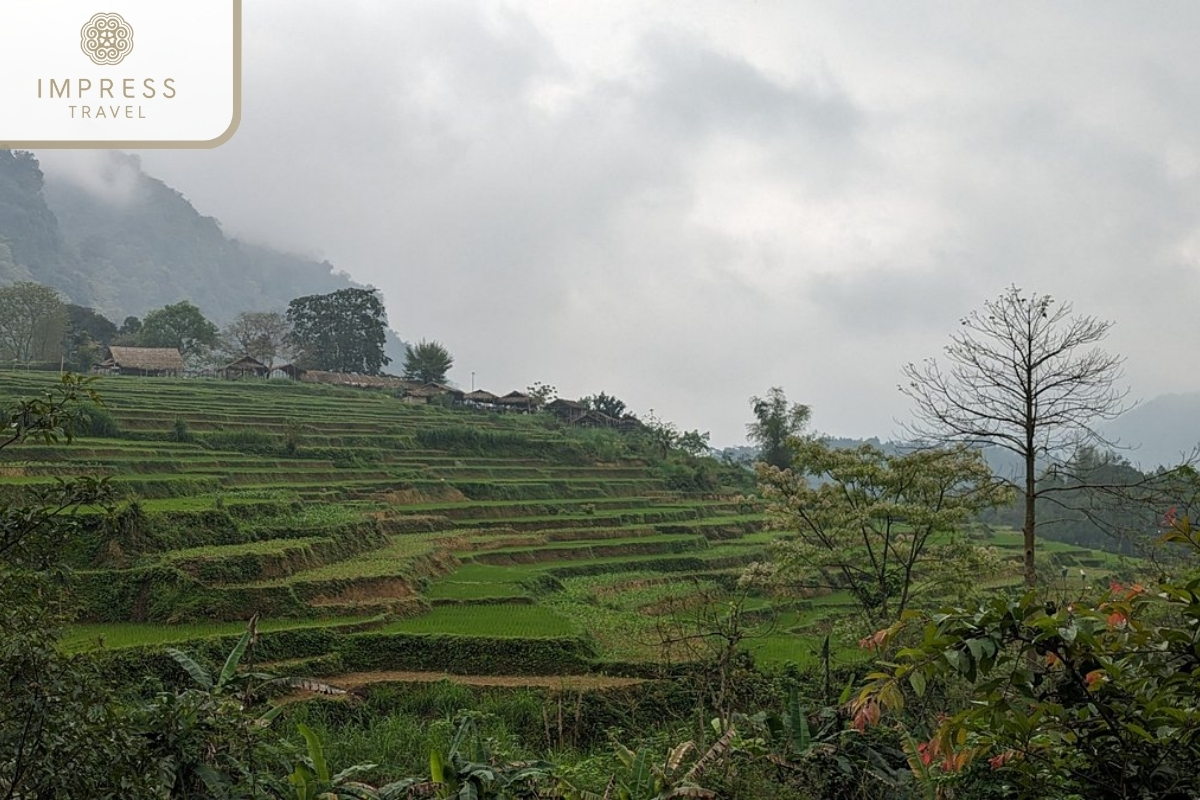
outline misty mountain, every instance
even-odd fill
[[[1162,465],[1167,466],[1180,463],[1200,442],[1200,393],[1161,395],[1138,405],[1107,425],[1104,434],[1126,448],[1118,451],[1134,465],[1146,470]]]
[[[1114,452],[1144,472],[1159,466],[1177,465],[1194,449],[1200,446],[1200,393],[1161,395],[1139,405],[1103,427],[1102,434],[1118,445]],[[981,451],[994,474],[1011,479],[1023,479],[1024,464],[1018,456],[1000,447],[985,447]],[[887,452],[896,452],[899,444],[891,442],[880,444],[879,439],[834,439],[830,442],[839,447],[854,447],[864,442],[880,446]]]
[[[46,204],[42,194],[43,176],[32,154],[0,150],[0,283],[21,280],[38,280],[68,292],[64,285],[73,269],[73,260],[65,253],[56,217]]]
[[[226,237],[217,219],[201,215],[182,194],[142,171],[138,157],[108,150],[101,154],[99,169],[84,176],[52,171],[44,173],[33,153],[0,150],[0,284],[30,279],[59,289],[73,303],[93,307],[118,324],[127,315],[143,316],[150,310],[185,299],[195,304],[215,323],[223,325],[243,310],[283,310],[294,297],[360,286],[330,264]],[[405,345],[390,332],[387,349],[396,370],[404,357]]]

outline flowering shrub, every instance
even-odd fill
[[[885,711],[898,711],[936,680],[965,681],[969,699],[961,709],[933,721],[930,741],[911,744],[910,764],[928,777],[960,772],[969,765],[986,762],[1033,797],[1146,798],[1196,797],[1200,786],[1200,577],[1163,583],[1151,591],[1141,585],[1114,584],[1092,601],[1048,601],[1031,591],[1020,598],[998,597],[976,608],[954,608],[926,618],[915,614],[863,641],[875,650],[894,644],[902,630],[916,637],[915,645],[897,649],[893,662],[880,664],[852,704],[855,725],[861,729],[880,722]],[[1200,549],[1197,536],[1186,519],[1179,519],[1165,538]]]

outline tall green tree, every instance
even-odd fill
[[[64,342],[65,356],[71,368],[80,371],[86,371],[102,359],[104,346],[110,344],[117,335],[118,329],[114,323],[92,308],[68,303],[66,310],[68,322]]]
[[[67,313],[65,305],[55,290],[37,283],[24,281],[0,289],[0,361],[14,361],[57,360],[61,352],[61,345],[67,326]]]
[[[202,314],[199,308],[186,300],[150,312],[146,316],[137,335],[140,344],[149,347],[176,348],[185,359],[192,359],[205,353],[218,342],[219,328]]]
[[[603,392],[594,395],[585,397],[579,401],[586,407],[614,418],[621,418],[628,408],[622,400]]]
[[[678,446],[681,435],[677,425],[672,422],[663,420],[656,416],[651,408],[643,425],[643,434],[661,458],[665,460],[673,449]]]
[[[104,345],[109,344],[118,332],[118,328],[113,322],[92,308],[69,303],[66,307],[68,319],[68,335],[74,337],[86,336],[96,343]]]
[[[557,398],[557,387],[540,381],[536,381],[526,388],[526,393],[533,401],[534,406],[537,408],[543,407]]]
[[[351,288],[322,295],[312,295],[293,299],[287,308],[286,319],[292,328],[289,340],[301,354],[301,363],[308,368],[375,375],[392,360],[385,354],[386,311],[376,290]]]
[[[445,347],[438,342],[422,340],[417,344],[408,348],[404,364],[404,378],[425,383],[445,383],[447,374],[453,363],[453,357]]]
[[[698,457],[711,454],[710,436],[709,432],[701,432],[698,430],[693,430],[684,432],[680,434],[676,443],[678,447],[690,455]]]
[[[788,440],[800,435],[809,422],[811,411],[807,405],[789,404],[783,389],[779,387],[772,387],[765,397],[751,397],[750,402],[756,419],[747,425],[748,438],[760,447],[760,461],[781,469],[789,468],[793,455]]]

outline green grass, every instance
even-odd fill
[[[655,661],[664,657],[656,618],[621,610],[579,602],[573,602],[560,596],[552,595],[544,600],[545,604],[583,630],[596,643],[598,650],[610,659],[629,661]]]
[[[282,586],[297,582],[315,582],[341,579],[368,578],[394,576],[411,578],[413,561],[421,556],[432,554],[438,549],[438,536],[413,534],[394,536],[387,547],[358,555],[352,558],[296,573],[286,578],[257,582],[250,585],[256,587]]]
[[[534,552],[553,553],[559,551],[568,551],[595,547],[599,548],[618,547],[629,545],[681,543],[693,545],[698,548],[703,548],[708,543],[703,538],[688,534],[662,534],[638,537],[568,540],[552,541],[533,547],[509,547],[490,549],[482,552],[491,555],[524,555]]]
[[[194,623],[171,625],[148,623],[124,623],[80,624],[69,626],[60,641],[60,647],[67,652],[81,652],[100,648],[102,639],[104,648],[115,649],[147,645],[157,645],[209,637],[240,634],[246,630],[246,622],[228,622],[224,623]],[[261,619],[257,626],[260,633],[283,630],[354,625],[369,621],[371,617],[362,616],[327,619]]]
[[[457,582],[472,583],[518,583],[535,577],[546,570],[533,565],[521,565],[505,566],[468,562],[461,566],[445,579]]]
[[[464,562],[455,572],[429,581],[426,600],[471,602],[437,605],[430,613],[389,624],[389,632],[521,636],[591,636],[604,658],[642,660],[662,657],[657,628],[666,609],[700,591],[712,593],[749,560],[762,559],[778,533],[761,529],[764,515],[722,497],[698,499],[666,491],[655,469],[639,457],[581,457],[588,436],[564,430],[542,415],[493,415],[400,404],[388,393],[310,385],[104,377],[95,383],[125,438],[81,438],[69,446],[29,443],[4,450],[5,464],[28,467],[0,480],[8,496],[58,475],[103,473],[128,492],[155,497],[138,501],[157,528],[159,552],[127,552],[128,563],[256,556],[298,567],[310,563],[280,555],[314,544],[321,558],[340,559],[296,574],[255,583],[254,587],[296,587],[301,596],[317,596],[310,583],[363,580],[361,595],[370,595],[381,580],[395,575],[416,589],[443,569],[455,551]],[[809,662],[830,622],[852,614],[853,602],[842,592],[782,612],[775,628],[745,645],[764,663]],[[240,632],[242,622],[179,625],[74,626],[63,646],[82,650],[104,635],[107,648]],[[1080,564],[1095,583],[1121,563],[1115,557],[1043,539],[1038,556],[1055,577],[1066,562],[1076,586]],[[55,376],[20,374],[0,377],[0,394],[28,394],[51,383]],[[1002,531],[981,543],[995,545],[1007,562],[1020,557],[1020,532]],[[207,448],[203,440],[234,447],[240,433],[257,433],[263,453]],[[527,581],[556,574],[566,590],[539,594],[530,605]],[[393,534],[384,546],[362,553],[364,528],[377,519],[381,530]],[[177,417],[186,420],[199,442],[185,445],[166,440]],[[1005,588],[1020,582],[1019,568],[985,583]],[[292,458],[281,449],[289,431],[299,436],[299,452]],[[332,623],[315,620],[263,622],[263,628]],[[515,565],[476,563],[472,557],[529,559]],[[211,539],[196,534],[170,542],[172,529],[211,532]],[[760,615],[770,601],[755,597],[746,608]],[[500,449],[460,452],[492,440]],[[582,569],[605,571],[588,577],[568,577]],[[210,544],[183,550],[165,549],[206,541]],[[843,661],[859,655],[849,642]],[[522,596],[527,604],[498,602]]]
[[[430,599],[472,600],[526,597],[527,593],[516,583],[511,582],[491,583],[465,582],[441,580],[433,584],[424,596]]]
[[[642,579],[635,578],[616,581],[599,581],[592,577],[570,578],[563,581],[564,590],[563,597],[576,602],[604,606],[612,609],[649,614],[648,607],[670,607],[673,602],[686,602],[689,598],[703,594],[714,597],[723,595],[715,582],[708,580],[693,580],[688,577],[660,576]]]
[[[386,633],[440,633],[479,636],[523,638],[553,638],[579,635],[580,629],[566,618],[543,606],[536,605],[488,604],[489,605],[444,606],[435,608],[427,614],[394,622],[382,629]]]
[[[262,555],[270,555],[282,553],[292,550],[302,550],[317,543],[329,543],[330,539],[323,537],[305,537],[293,539],[274,539],[231,545],[209,545],[170,551],[162,554],[164,561],[175,561],[196,558],[207,558],[216,559],[255,554]]]

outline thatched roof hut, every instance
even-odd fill
[[[442,394],[446,394],[452,396],[456,400],[460,400],[464,398],[465,394],[461,389],[445,384],[434,382],[423,384],[427,388],[436,389]]]
[[[176,348],[154,348],[110,346],[108,358],[97,366],[98,371],[107,371],[115,374],[155,376],[178,375],[183,371],[183,358]]]
[[[496,404],[510,410],[531,411],[536,405],[535,399],[530,395],[514,391],[495,400]]]
[[[300,380],[304,382],[365,388],[396,390],[407,390],[421,385],[398,377],[383,375],[379,376],[318,370],[306,370],[300,375]]]
[[[463,395],[463,401],[470,404],[486,406],[495,405],[499,399],[497,395],[484,390],[476,390]]]
[[[569,424],[581,427],[600,428],[618,428],[622,427],[619,420],[601,412],[593,410],[586,410],[572,417],[568,420]]]
[[[268,376],[271,379],[281,379],[300,380],[305,371],[293,364],[280,364],[271,367]]]
[[[561,419],[568,420],[579,416],[588,411],[588,407],[580,402],[559,398],[546,405],[545,409]]]
[[[431,382],[408,389],[404,393],[404,398],[410,402],[421,403],[426,403],[435,398],[444,397],[450,397],[453,402],[461,402],[465,394],[461,390],[442,384]]]
[[[223,367],[223,374],[226,379],[235,379],[249,377],[266,377],[270,370],[265,364],[249,356],[244,356]]]

